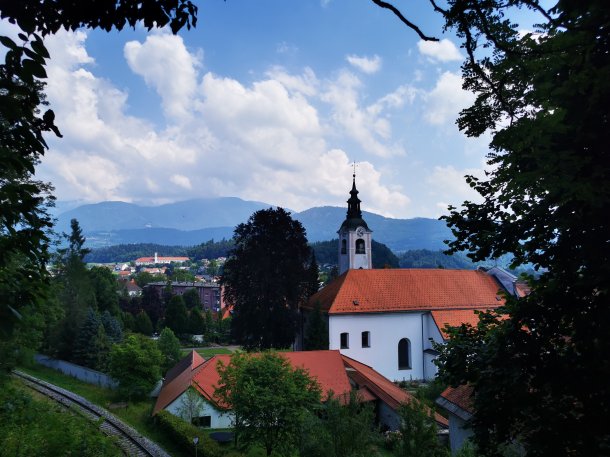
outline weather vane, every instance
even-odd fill
[[[353,176],[355,179],[356,174],[356,170],[357,164],[354,160],[353,165]]]

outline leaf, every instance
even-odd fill
[[[24,59],[22,63],[24,71],[29,75],[35,76],[35,77],[43,79],[47,78],[47,75],[43,65],[33,60],[29,59]]]
[[[6,36],[0,36],[0,43],[6,47],[11,49],[14,50],[18,48],[19,47],[15,44],[13,40]]]

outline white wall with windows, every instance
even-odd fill
[[[232,428],[233,414],[230,412],[221,411],[217,409],[203,398],[203,396],[199,396],[199,408],[197,412],[199,419],[197,422],[207,424],[209,419],[209,427],[222,429],[227,428]],[[188,403],[193,399],[189,399],[187,393],[185,392],[164,409],[172,414],[187,420],[186,414],[188,410],[194,411],[195,409],[188,407]]]
[[[392,380],[430,379],[436,372],[431,364],[430,358],[424,356],[424,350],[431,348],[428,338],[433,337],[435,341],[442,342],[439,332],[434,323],[430,324],[430,314],[426,312],[399,312],[393,313],[339,314],[329,316],[329,349],[339,349],[341,353],[356,360],[372,367],[386,377]],[[399,346],[404,351],[406,346],[408,351],[405,364],[405,353],[399,358]],[[407,340],[400,343],[403,338]]]

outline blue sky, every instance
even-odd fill
[[[427,33],[443,39],[439,44],[424,43],[389,12],[366,0],[200,0],[197,28],[173,36],[167,31],[128,30],[111,34],[93,31],[61,32],[46,41],[51,54],[47,94],[64,139],[49,138],[50,149],[38,169],[38,177],[53,182],[58,199],[85,202],[120,200],[144,204],[157,204],[200,197],[235,196],[300,210],[319,205],[344,206],[351,184],[352,162],[357,161],[357,181],[363,209],[392,217],[439,217],[449,205],[477,197],[462,180],[466,173],[482,174],[489,138],[467,139],[454,125],[458,113],[474,99],[461,89],[460,65],[464,56],[452,34],[442,34],[440,18],[434,15],[426,1],[395,3]],[[10,26],[1,24],[4,33]]]

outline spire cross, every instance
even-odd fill
[[[353,176],[355,179],[356,174],[356,170],[357,164],[354,160],[353,165]]]

